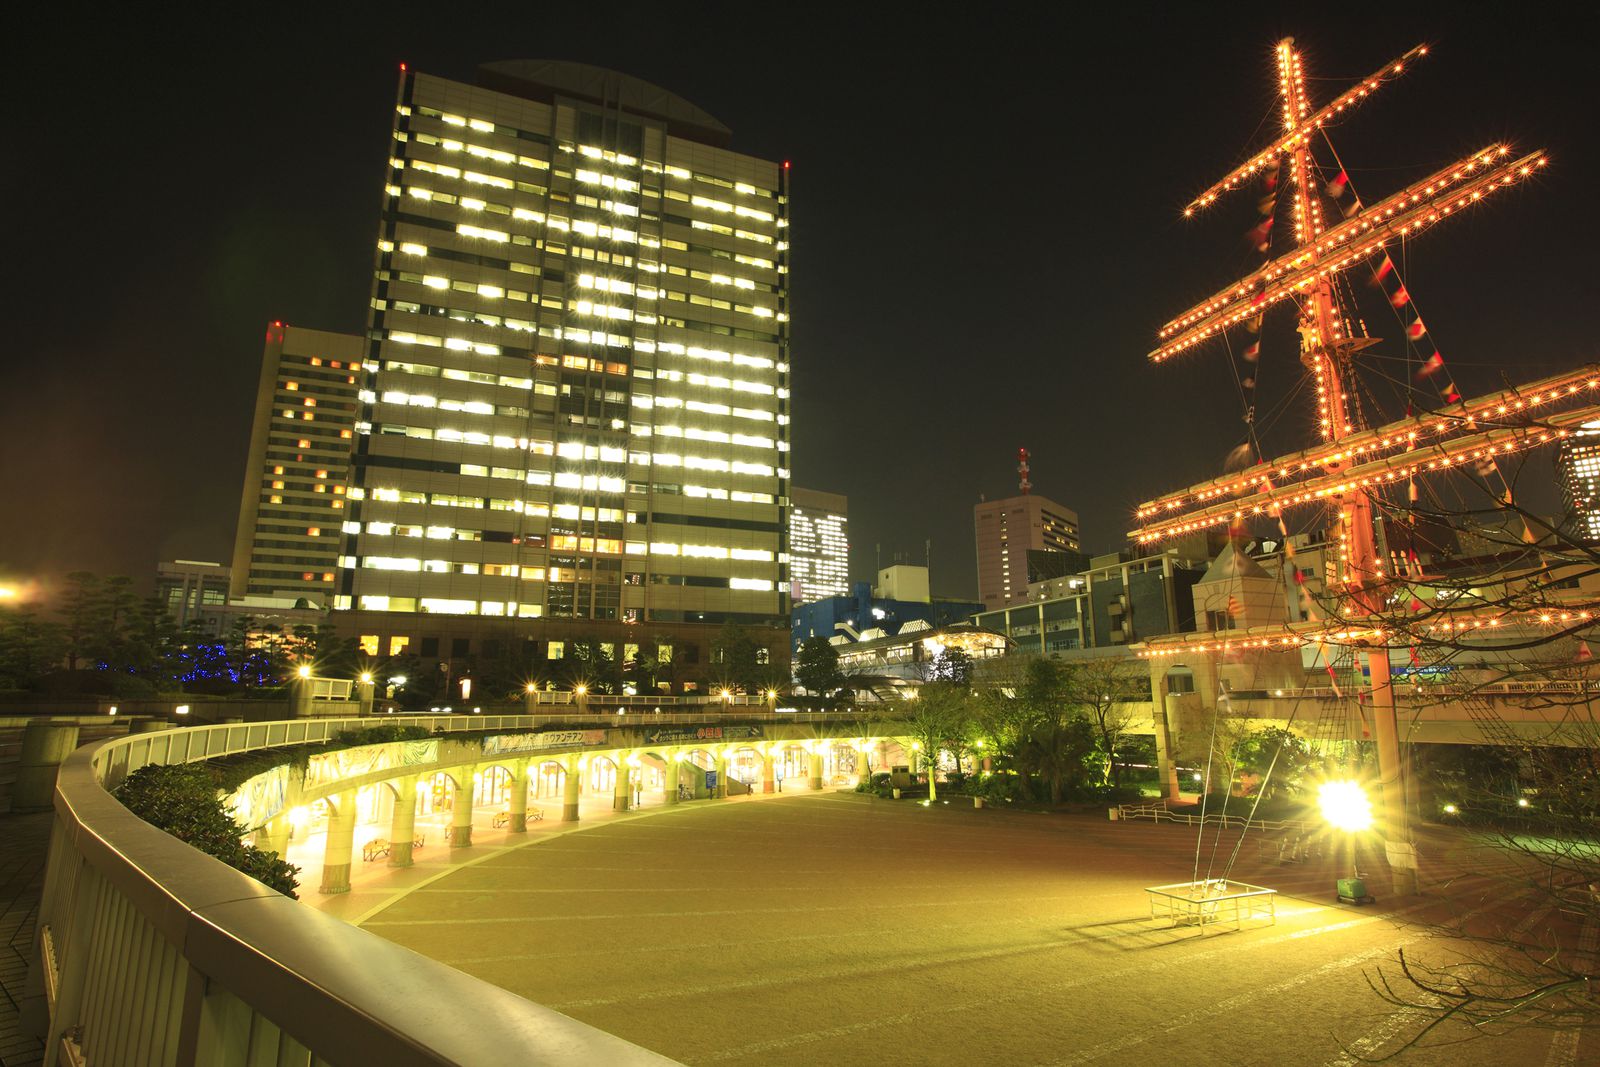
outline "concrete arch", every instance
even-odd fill
[[[703,747],[696,747],[679,751],[679,760],[693,764],[703,770],[715,770],[718,761],[716,753],[711,749]]]
[[[614,751],[589,754],[583,769],[583,785],[586,790],[602,793],[613,790],[621,770],[622,761],[618,752]]]
[[[557,798],[562,796],[569,771],[566,761],[552,758],[544,758],[529,766],[529,775],[533,783],[533,794],[536,799]]]

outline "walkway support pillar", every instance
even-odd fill
[[[291,828],[287,812],[281,812],[256,828],[254,846],[263,851],[275,852],[282,858],[286,853],[289,835]]]
[[[715,793],[715,798],[726,798],[728,794],[728,775],[730,763],[730,753],[724,749],[720,749],[715,752],[715,758],[717,774],[717,783]]]
[[[350,891],[350,876],[353,853],[353,843],[356,815],[356,792],[350,789],[331,798],[332,808],[326,821],[325,844],[320,892],[324,894],[344,893]]]
[[[474,798],[474,777],[476,768],[469,765],[456,769],[457,787],[454,794],[450,844],[452,849],[470,847],[472,843],[472,822]]]
[[[311,676],[296,674],[291,680],[291,716],[297,718],[304,718],[311,717],[313,710],[312,695],[313,689]]]
[[[823,767],[824,757],[822,751],[814,750],[809,753],[809,785],[812,790],[819,791],[823,788],[823,780],[824,774]]]
[[[525,833],[527,828],[527,818],[529,787],[529,777],[534,771],[533,760],[524,759],[515,764],[514,779],[510,787],[508,828],[510,833]]]
[[[762,767],[762,793],[771,794],[776,791],[774,776],[775,758],[773,751],[769,749],[761,749]]]
[[[395,781],[396,795],[394,801],[389,838],[390,848],[387,865],[392,868],[403,868],[412,866],[414,862],[415,816],[420,782],[415,776],[406,776]]]
[[[1378,757],[1381,794],[1381,826],[1386,845],[1386,857],[1392,873],[1392,891],[1397,896],[1411,896],[1417,893],[1416,853],[1410,830],[1404,785],[1404,773],[1399,745],[1389,654],[1385,647],[1367,652],[1367,661],[1370,675],[1374,733]]]
[[[1167,800],[1176,802],[1179,798],[1179,784],[1177,767],[1172,753],[1173,749],[1167,711],[1164,696],[1159,703],[1152,704],[1152,715],[1158,767],[1158,783],[1161,793]]]
[[[669,750],[663,754],[665,779],[664,802],[669,805],[680,803],[679,791],[680,785],[680,762],[677,750]]]
[[[563,802],[562,821],[574,822],[579,820],[579,812],[581,777],[584,770],[581,759],[575,757],[568,757],[565,762],[565,772],[563,778]]]
[[[630,810],[632,798],[630,779],[630,766],[624,756],[619,753],[613,758],[616,769],[614,784],[613,810],[619,812],[626,812]]]
[[[23,733],[16,777],[12,790],[12,810],[17,813],[51,811],[57,774],[60,765],[77,747],[79,728],[76,724],[66,724],[48,721],[34,721],[26,724]]]

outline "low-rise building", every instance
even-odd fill
[[[1006,635],[1014,644],[1014,651],[1043,655],[1057,655],[1077,649],[1127,645],[1149,637],[1196,629],[1190,590],[1205,572],[1207,562],[1191,560],[1170,552],[1138,558],[1121,552],[1094,557],[1089,568],[1073,575],[1029,584],[1027,602],[998,610],[980,612],[972,619],[979,627]]]
[[[796,650],[805,639],[817,636],[831,639],[838,633],[853,637],[873,628],[892,634],[899,631],[903,625],[914,620],[936,627],[969,622],[973,614],[983,608],[978,602],[934,597],[929,593],[928,573],[925,567],[900,564],[880,570],[875,586],[865,582],[854,583],[850,595],[829,597],[807,604],[796,605],[791,612],[791,649]]]

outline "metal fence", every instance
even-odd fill
[[[371,717],[219,725],[131,735],[77,751],[63,764],[57,783],[52,841],[38,923],[37,959],[49,1012],[45,1063],[309,1066],[315,1064],[471,1064],[510,1061],[561,1064],[655,1065],[673,1061],[509,993],[298,903],[143,822],[106,791],[145,764],[186,762],[245,751],[328,740],[343,731],[374,725]],[[544,722],[525,716],[384,716],[441,732],[527,728]]]
[[[1289,831],[1299,833],[1306,833],[1312,824],[1299,820],[1264,820],[1220,813],[1208,813],[1203,816],[1197,813],[1176,812],[1157,804],[1140,805],[1122,804],[1116,809],[1119,820],[1146,819],[1156,822],[1169,822],[1189,826],[1216,826],[1228,828],[1253,829],[1268,831]]]

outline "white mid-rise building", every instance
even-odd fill
[[[811,603],[828,597],[849,595],[848,501],[844,495],[794,487],[791,491],[791,505],[788,521],[790,564],[790,593],[793,604]]]

